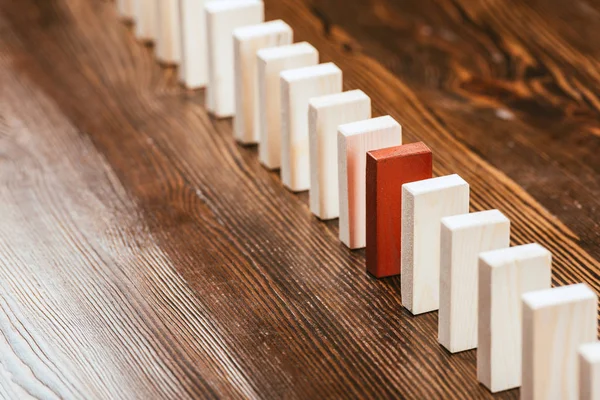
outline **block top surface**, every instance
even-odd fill
[[[367,152],[368,157],[372,158],[377,161],[384,161],[392,159],[400,158],[404,158],[404,157],[431,153],[431,151],[422,141],[413,143],[396,146],[380,149],[374,150]]]
[[[468,187],[468,183],[457,174],[444,176],[408,183],[403,185],[403,189],[414,196],[458,187]]]
[[[497,210],[486,210],[486,211],[450,216],[442,218],[441,223],[448,228],[452,230],[467,229],[484,225],[492,224],[505,223],[509,222],[509,219]]]
[[[400,128],[400,124],[389,115],[350,123],[338,126],[338,132],[342,135],[346,137],[352,136],[385,129]]]
[[[522,299],[524,304],[531,309],[539,309],[556,306],[557,305],[576,302],[584,300],[591,300],[596,299],[596,294],[590,289],[588,285],[581,283],[582,284],[577,284],[536,291],[523,294]]]
[[[579,353],[588,363],[595,364],[600,364],[600,341],[593,342],[584,344],[579,347]]]
[[[206,12],[213,14],[214,13],[226,12],[241,9],[245,9],[248,7],[263,6],[263,2],[260,0],[230,0],[226,1],[214,1],[208,2],[205,7]]]
[[[536,243],[529,244],[521,245],[507,248],[488,251],[480,253],[480,259],[484,261],[488,265],[493,268],[500,268],[510,263],[520,260],[527,260],[542,257],[551,257],[551,253],[544,247]]]
[[[267,61],[286,58],[305,54],[319,53],[312,45],[307,42],[293,43],[295,44],[267,48],[258,50],[257,55],[261,60]]]
[[[333,106],[343,105],[358,101],[370,101],[370,99],[363,91],[359,90],[353,90],[349,91],[311,98],[309,102],[310,106],[316,109],[326,108]]]
[[[343,72],[333,63],[325,63],[317,65],[299,68],[282,71],[280,75],[282,79],[288,82],[295,82],[312,79],[316,77],[321,77],[329,75],[337,74],[341,74]]]
[[[246,40],[256,38],[275,33],[282,32],[291,32],[292,30],[288,24],[281,20],[275,20],[273,21],[265,22],[263,23],[236,28],[233,32],[234,37],[239,40]]]

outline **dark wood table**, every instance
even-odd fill
[[[310,214],[306,196],[285,191],[278,176],[259,166],[256,147],[239,147],[232,138],[231,120],[214,120],[205,112],[203,91],[187,92],[178,85],[176,70],[157,66],[151,49],[136,42],[130,29],[118,22],[113,3],[99,0],[0,0],[0,398],[286,398],[313,399],[336,398],[492,398],[476,381],[476,351],[450,355],[437,342],[437,312],[415,317],[402,308],[398,278],[376,280],[365,273],[364,251],[349,251],[337,240],[337,221],[322,223]],[[403,124],[405,142],[423,140],[433,149],[435,175],[458,173],[472,185],[472,210],[498,208],[512,220],[512,244],[538,242],[552,250],[554,285],[585,282],[600,293],[600,43],[600,5],[594,1],[532,0],[266,0],[267,18],[282,18],[294,28],[297,41],[307,40],[317,47],[323,61],[333,61],[344,70],[345,89],[360,88],[372,97],[375,115],[390,114]],[[518,389],[495,397],[518,398]]]

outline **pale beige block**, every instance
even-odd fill
[[[233,31],[240,27],[258,24],[264,21],[264,6],[262,1],[256,0],[228,0],[226,1],[213,1],[205,4],[206,17],[208,52],[208,83],[206,91],[206,107],[211,113],[220,118],[233,116],[235,112],[234,43],[233,38]]]
[[[127,21],[135,21],[135,7],[134,0],[116,0],[117,10],[118,13],[121,18]]]
[[[596,340],[597,330],[597,295],[585,284],[577,284],[523,294],[522,349],[522,373],[521,400],[577,400],[579,395],[578,368],[578,350],[581,345]]]
[[[440,255],[441,217],[467,213],[469,209],[469,185],[459,175],[450,175],[409,183],[403,185],[402,198],[401,265],[401,293],[403,306],[415,315],[439,309]]]
[[[254,120],[254,113],[255,105],[258,101],[258,94],[257,53],[260,49],[292,44],[293,40],[293,32],[291,27],[280,19],[255,25],[239,28],[234,31],[235,90],[235,102],[236,108],[234,120],[234,135],[237,141],[244,144],[259,143],[259,132]]]
[[[158,7],[156,13],[157,23],[156,27],[157,31],[156,44],[156,55],[159,62],[167,64],[179,64],[181,60],[181,42],[180,15],[179,0],[158,0],[157,5]]]
[[[365,93],[360,90],[351,91],[314,98],[309,101],[309,143],[310,165],[310,183],[309,200],[311,212],[321,219],[326,220],[339,217],[338,149],[337,142],[338,125],[364,120],[371,118],[371,100]]]
[[[366,246],[366,152],[373,150],[400,145],[402,144],[402,129],[399,123],[389,116],[385,116],[339,125],[337,138],[338,150],[339,217],[339,237],[342,242],[351,249],[362,248]]]
[[[285,70],[318,65],[319,53],[313,46],[306,42],[295,44],[259,50],[257,54],[258,83],[257,84],[258,100],[255,104],[254,119],[257,126],[255,130],[259,132],[259,160],[266,167],[270,169],[280,168],[281,162],[281,86],[280,73]]]
[[[510,221],[499,210],[490,210],[473,213],[451,216],[442,218],[441,224],[440,283],[440,305],[438,317],[438,342],[453,353],[477,348],[478,328],[478,257],[481,252],[498,249],[507,248],[510,243]]]
[[[527,244],[519,246],[485,252],[479,254],[478,297],[478,331],[477,372],[478,380],[493,393],[521,386],[521,356],[522,352],[521,337],[522,304],[521,297],[524,293],[551,288],[551,252],[538,244]]]
[[[156,13],[158,8],[157,3],[160,0],[132,0],[135,2],[134,7],[136,24],[135,31],[136,38],[141,41],[148,42],[155,42],[157,35],[157,18]]]
[[[341,92],[342,88],[342,72],[333,62],[314,66],[288,70],[281,72],[282,137],[281,138],[281,176],[284,186],[294,192],[309,190],[310,182],[309,151],[308,116],[308,103],[311,98]]]
[[[579,392],[580,400],[600,400],[600,342],[596,341],[582,345],[579,349]]]

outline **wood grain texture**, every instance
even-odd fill
[[[187,92],[178,87],[176,70],[156,67],[151,50],[138,44],[129,29],[118,22],[114,4],[99,0],[0,0],[0,195],[2,200],[0,234],[0,397],[95,398],[390,398],[439,399],[492,398],[476,380],[475,351],[449,356],[436,342],[436,313],[413,318],[402,306],[398,278],[375,281],[364,272],[364,252],[349,252],[338,242],[336,223],[323,223],[311,216],[306,195],[296,196],[284,189],[277,174],[266,171],[257,160],[256,149],[236,146],[229,121],[208,118],[202,92]],[[267,19],[283,19],[294,28],[296,40],[312,42],[326,60],[343,67],[346,90],[361,89],[372,98],[375,115],[390,114],[403,124],[405,142],[423,140],[435,154],[434,174],[460,173],[472,186],[472,210],[498,208],[512,220],[513,244],[538,242],[554,253],[553,284],[586,281],[598,293],[599,262],[593,257],[597,242],[591,200],[598,198],[591,173],[598,171],[590,129],[596,129],[594,69],[597,44],[589,39],[597,25],[590,3],[565,4],[549,0],[547,8],[528,0],[505,8],[505,2],[463,1],[388,2],[319,2],[317,11],[305,0],[267,0]],[[469,66],[471,87],[487,95],[463,97],[461,65]],[[514,119],[497,119],[494,108],[475,101],[482,97],[513,113]],[[547,96],[556,83],[582,92],[580,101],[563,93]],[[355,11],[356,4],[362,8],[343,29],[329,21]],[[496,82],[525,88],[524,97],[514,98]],[[535,22],[514,28],[516,9]],[[461,33],[460,46],[444,40],[439,32]],[[493,64],[491,51],[502,45],[503,63]],[[495,398],[517,399],[518,389],[498,394]],[[462,9],[478,22],[463,23]],[[418,33],[428,23],[431,36]],[[513,140],[513,149],[500,144]]]

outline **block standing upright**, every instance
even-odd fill
[[[157,8],[156,4],[157,0],[135,0],[135,18],[136,22],[135,29],[136,38],[141,41],[150,43],[155,41],[157,36],[157,28],[156,30],[157,19],[156,14]]]
[[[582,345],[579,349],[579,392],[580,400],[600,400],[600,342],[596,341]]]
[[[158,0],[157,4],[158,8],[156,13],[157,21],[156,30],[157,34],[156,41],[156,55],[159,62],[166,64],[179,64],[181,61],[181,40],[179,0]]]

